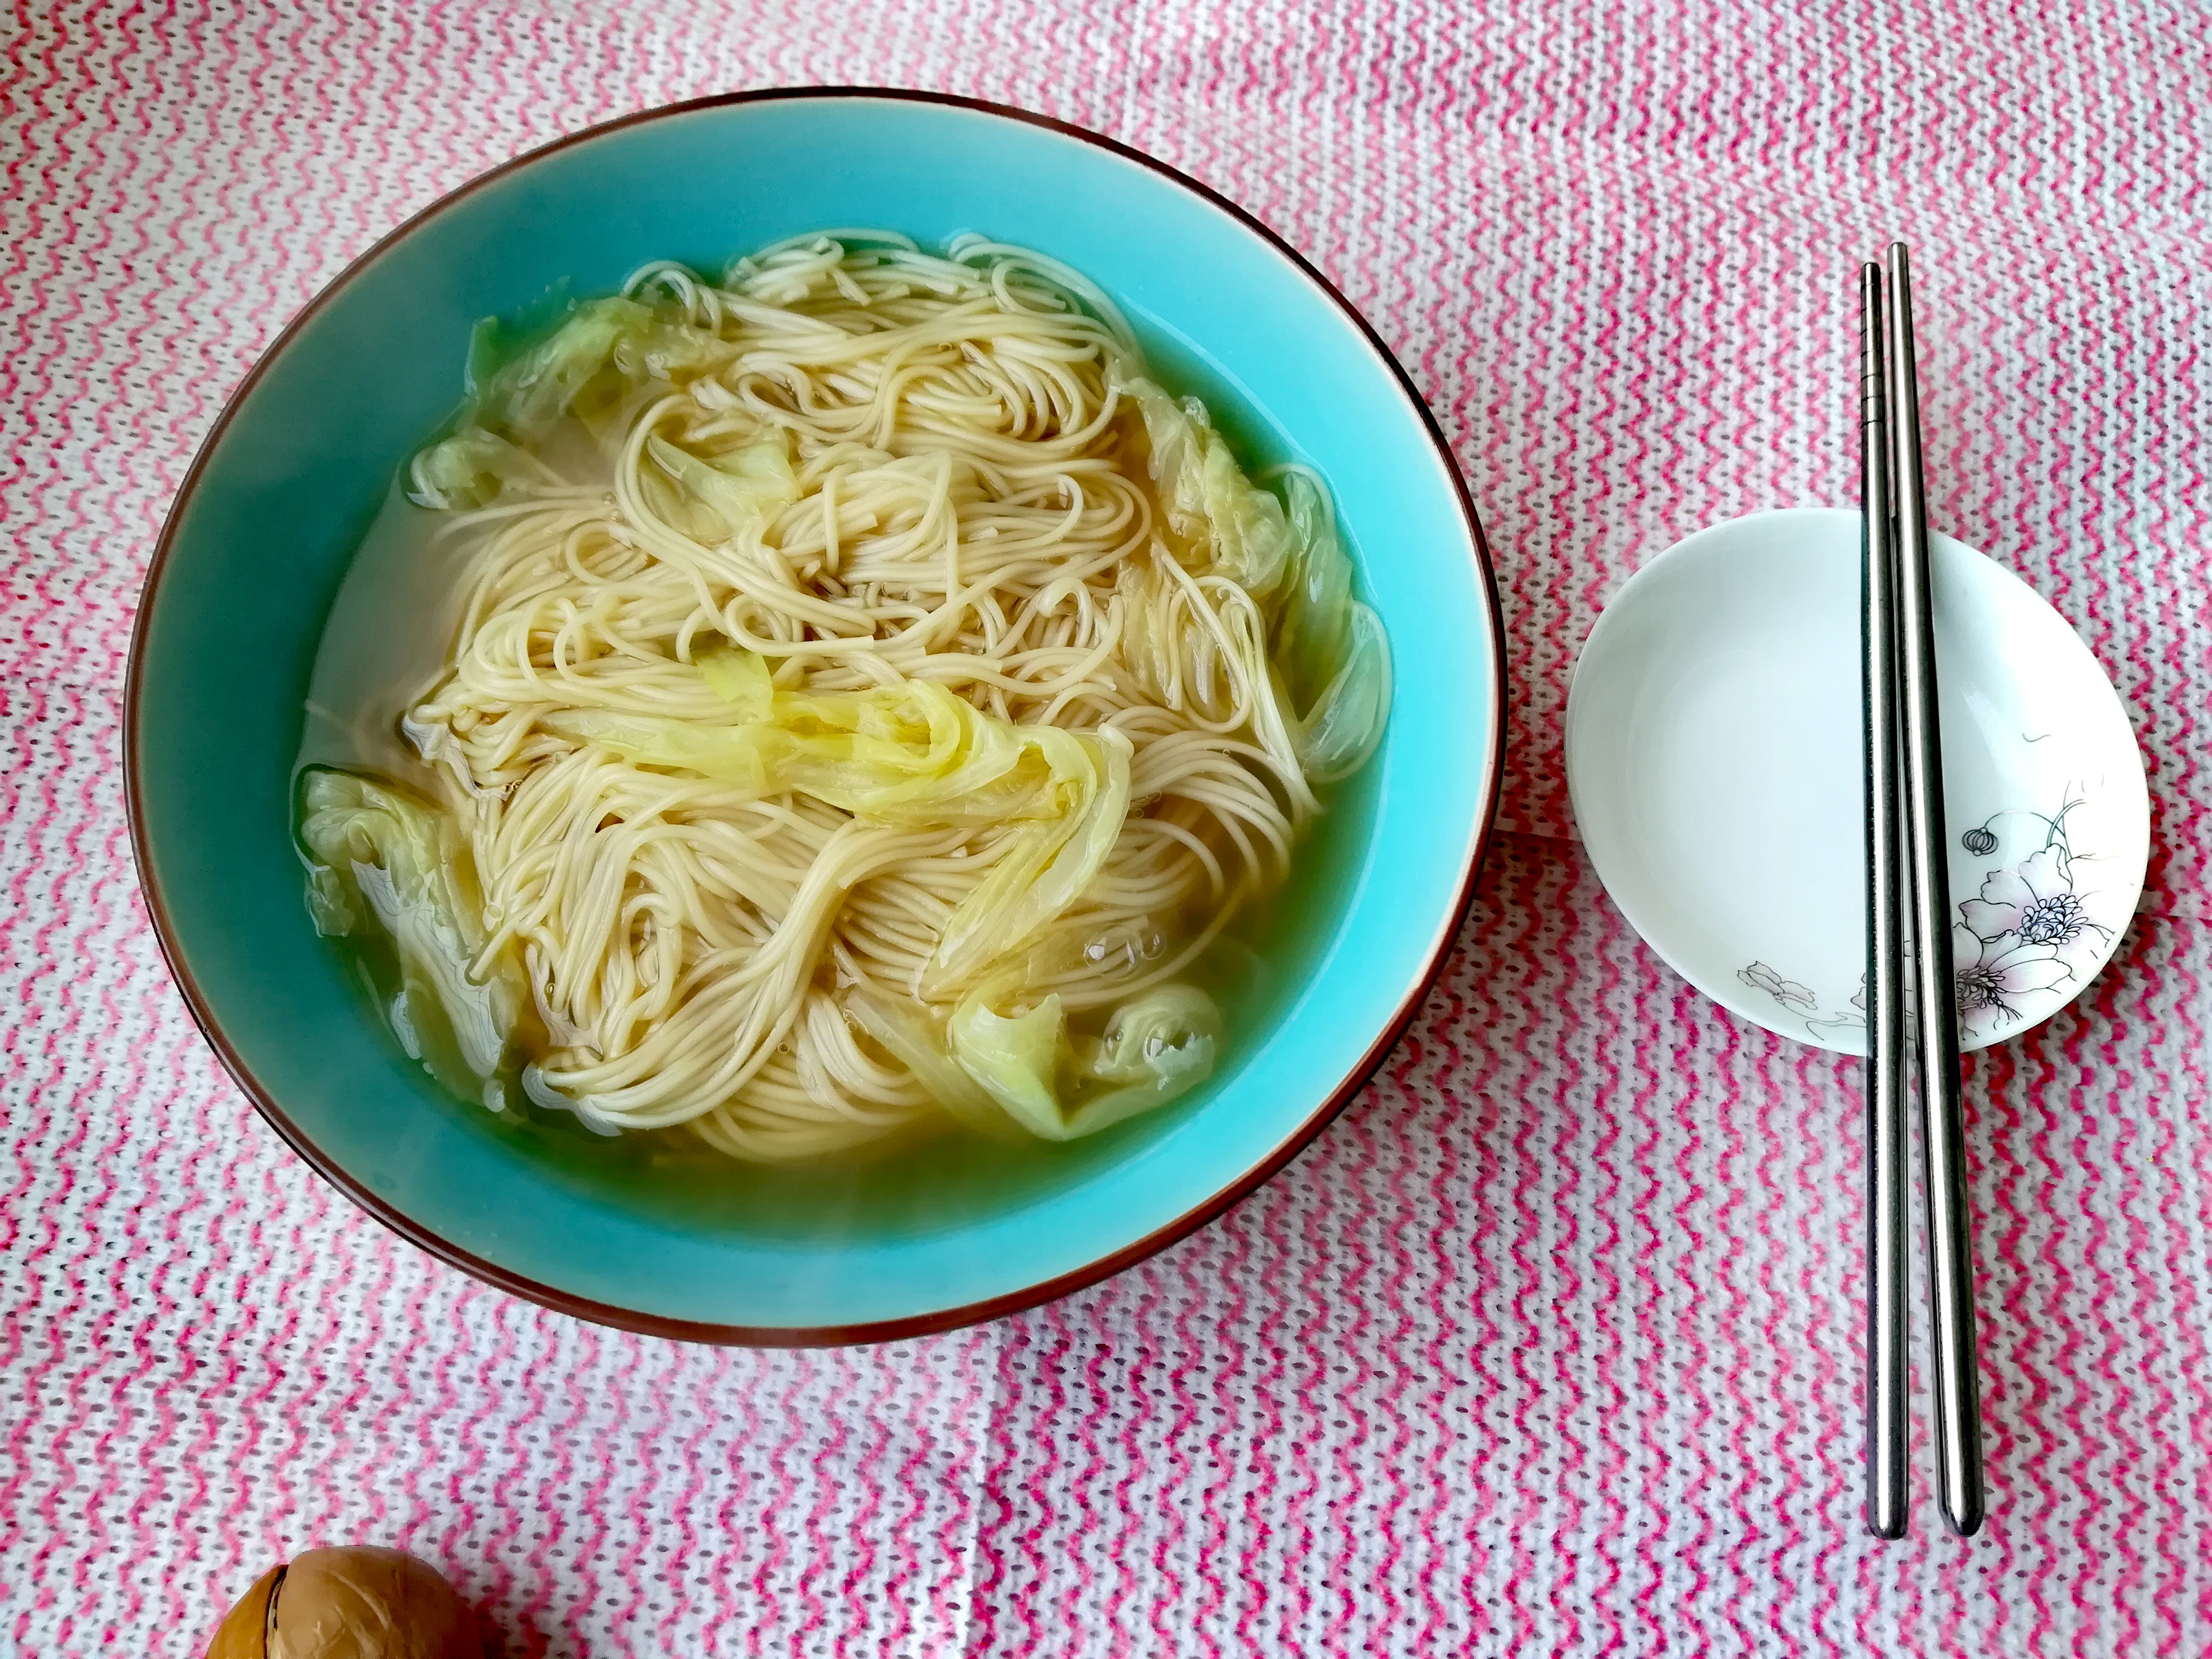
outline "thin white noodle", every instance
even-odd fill
[[[884,232],[800,236],[738,261],[718,287],[668,263],[644,267],[624,291],[735,348],[723,368],[638,400],[604,447],[611,477],[589,489],[541,466],[490,507],[449,519],[466,564],[463,622],[450,666],[408,716],[477,865],[494,952],[519,946],[551,1043],[534,1056],[533,1085],[582,1103],[597,1122],[632,1129],[687,1124],[711,1146],[748,1160],[802,1157],[858,1145],[938,1116],[921,1083],[843,1017],[852,987],[913,995],[946,920],[1011,842],[1012,830],[890,829],[801,795],[761,800],[708,779],[637,764],[557,734],[547,720],[574,709],[714,721],[728,712],[691,663],[724,641],[762,654],[782,689],[830,693],[929,678],[1014,723],[1119,730],[1133,744],[1131,816],[1091,888],[1050,926],[1032,994],[1056,992],[1072,1012],[1107,1008],[1187,969],[1249,896],[1279,884],[1316,799],[1295,758],[1254,599],[1164,528],[1115,379],[1139,367],[1127,323],[1086,280],[1036,254],[969,238],[939,258]],[[800,498],[718,544],[696,538],[652,455],[655,441],[720,454],[768,430],[786,434]]]

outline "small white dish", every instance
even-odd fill
[[[1865,877],[1861,679],[1860,515],[1852,509],[1801,508],[1759,514],[1705,529],[1638,570],[1607,605],[1583,647],[1571,689],[1566,724],[1567,778],[1579,830],[1604,886],[1636,931],[1698,990],[1767,1030],[1835,1051],[1864,1054]],[[2021,580],[1954,539],[1936,534],[1932,569],[1961,1046],[1975,1050],[2032,1029],[2078,995],[2115,951],[2139,898],[2148,850],[2148,803],[2140,750],[2112,684],[2066,621]]]

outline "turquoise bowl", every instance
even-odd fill
[[[1502,638],[1487,553],[1467,492],[1433,418],[1374,332],[1313,268],[1246,214],[1192,180],[1109,140],[1020,112],[934,95],[829,88],[729,96],[643,113],[559,142],[476,179],[386,238],[326,289],[271,347],[222,416],[178,497],[148,580],[132,650],[126,720],[129,797],[143,884],[170,964],[208,1038],[271,1125],[318,1170],[406,1238],[493,1284],[580,1317],[685,1339],[781,1345],[871,1340],[941,1329],[1027,1306],[1104,1277],[1203,1224],[1285,1164],[1353,1094],[1410,1018],[1462,918],[1499,783]],[[1088,273],[1127,309],[1169,383],[1207,398],[1249,464],[1301,457],[1330,479],[1364,587],[1391,637],[1396,702],[1381,751],[1334,799],[1289,895],[1267,913],[1222,1069],[1205,1091],[1107,1134],[1066,1148],[982,1149],[951,1139],[876,1160],[778,1172],[662,1156],[502,1120],[447,1097],[392,1042],[346,959],[311,930],[287,811],[306,684],[322,624],[351,552],[400,462],[455,405],[472,324],[527,313],[564,278],[580,294],[610,290],[648,258],[675,257],[704,268],[789,234],[843,226],[891,227],[935,246],[968,229],[1042,250]]]

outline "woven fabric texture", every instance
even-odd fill
[[[2202,1654],[2212,1646],[2212,1118],[2208,710],[2212,710],[2212,226],[2206,198],[2212,58],[2195,7],[1964,0],[1622,6],[1607,0],[690,3],[20,4],[0,30],[0,1655],[191,1653],[264,1564],[322,1540],[398,1542],[447,1570],[518,1655]],[[1474,910],[1443,979],[1372,1085],[1291,1170],[1213,1227],[1103,1286],[983,1328],[870,1350],[773,1354],[694,1349],[581,1325],[486,1289],[394,1239],[294,1160],[219,1071],[165,972],[134,880],[120,790],[118,702],[136,593],[167,505],[224,399],[283,322],[356,252],[434,197],[515,152],[613,114],[712,91],[811,82],[929,87],[1024,105],[1143,147],[1248,205],[1335,278],[1401,356],[1453,440],[1496,549],[1513,678],[1506,795]],[[1760,507],[1855,500],[1850,270],[1891,234],[1911,240],[1919,276],[1934,521],[2022,574],[2077,627],[2120,688],[2149,763],[2155,840],[2145,902],[2112,970],[2048,1026],[1973,1060],[1967,1082],[1990,1498],[1982,1536],[1945,1535],[1921,1476],[1914,1536],[1882,1546],[1858,1527],[1862,1146],[1856,1065],[1768,1036],[1690,993],[1618,919],[1572,838],[1559,738],[1572,659],[1603,599],[1642,559],[1698,526]]]

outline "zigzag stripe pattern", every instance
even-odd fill
[[[1451,0],[902,0],[836,8],[781,0],[143,7],[21,0],[0,30],[0,1656],[187,1650],[268,1560],[321,1541],[374,1538],[421,1552],[487,1608],[510,1656],[1942,1653],[2199,1655],[2212,1647],[2212,1413],[2205,1410],[2212,1281],[2212,774],[2201,756],[2212,694],[2212,231],[2202,15],[2184,0],[2105,12],[1984,0],[1776,0],[1764,8]],[[793,1355],[702,1352],[583,1327],[488,1291],[396,1242],[292,1160],[218,1071],[164,973],[131,871],[118,757],[121,675],[137,588],[166,506],[221,404],[283,321],[383,229],[489,164],[594,119],[706,91],[811,81],[919,85],[1017,102],[1137,143],[1251,207],[1339,281],[1404,360],[1456,447],[1497,552],[1514,681],[1502,827],[1459,946],[1412,1030],[1346,1115],[1280,1177],[1213,1227],[1105,1285],[992,1327],[877,1350]],[[1923,301],[1933,516],[2050,596],[2116,678],[2150,763],[2156,842],[2143,908],[2112,971],[2047,1027],[1974,1060],[1968,1080],[1992,1518],[1970,1544],[1945,1538],[1924,1500],[1911,1541],[1880,1547],[1857,1528],[1860,1105],[1856,1066],[1748,1030],[1674,981],[1610,908],[1572,837],[1559,735],[1571,663],[1599,607],[1641,558],[1705,522],[1764,506],[1852,499],[1850,267],[1887,234],[1911,240]]]

